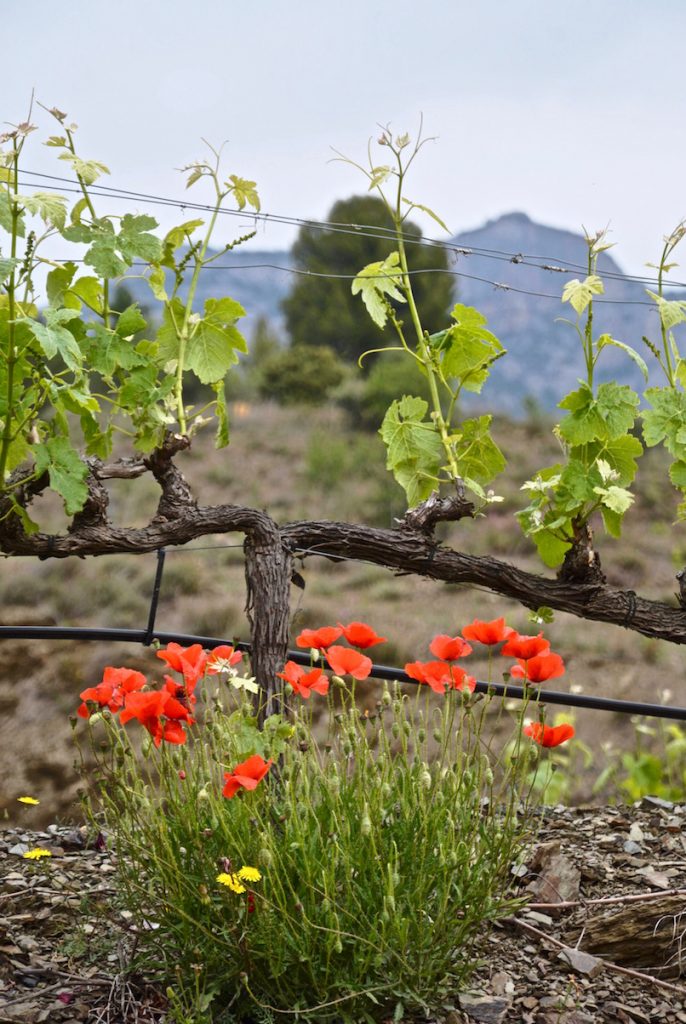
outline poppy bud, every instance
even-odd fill
[[[372,829],[372,824],[367,805],[365,804],[360,826],[360,831],[363,836],[369,836]]]
[[[442,740],[442,735],[440,731],[441,730],[436,729],[434,730],[433,731],[432,736],[435,742],[440,743]]]
[[[196,799],[199,801],[209,801],[209,794],[208,789],[204,787],[198,791]]]
[[[423,728],[419,728],[417,732],[417,736],[418,742],[423,743],[426,739],[426,730]]]
[[[381,698],[381,702],[384,707],[390,706],[392,702],[392,699],[387,687],[385,687]]]
[[[337,686],[341,688],[345,689],[346,687],[345,681],[338,675],[335,674],[331,676],[331,682]]]
[[[186,772],[183,770],[179,770],[178,773],[178,778],[182,781],[186,779]]]
[[[273,855],[270,849],[265,846],[258,851],[257,858],[259,864],[266,868],[270,868],[273,864]]]
[[[401,731],[399,722],[394,722],[391,730],[394,738],[399,738]]]
[[[425,790],[430,790],[432,785],[432,780],[431,775],[429,771],[425,769],[420,775],[419,779],[420,783]]]

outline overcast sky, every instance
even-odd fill
[[[107,163],[113,186],[174,197],[184,196],[183,180],[175,168],[203,154],[201,136],[217,144],[226,139],[226,171],[257,180],[265,211],[323,220],[334,200],[365,189],[357,171],[330,161],[332,145],[360,160],[379,121],[413,133],[423,112],[426,132],[439,140],[425,148],[408,185],[408,196],[437,210],[453,232],[475,227],[505,211],[522,210],[540,222],[575,230],[610,225],[618,262],[633,273],[658,255],[662,236],[686,215],[686,134],[684,130],[686,5],[682,0],[437,0],[184,0],[71,0],[59,6],[52,0],[0,0],[5,30],[2,64],[2,121],[23,120],[32,88],[46,105],[57,105],[79,124],[81,155]],[[65,171],[35,133],[30,140],[26,164],[39,170]],[[286,249],[294,239],[294,229],[270,225],[261,229],[254,246]],[[157,211],[162,224],[170,227],[176,214]],[[439,236],[439,228],[424,220],[426,233]],[[47,130],[49,118],[39,111],[38,123]],[[192,198],[206,198],[197,186]]]

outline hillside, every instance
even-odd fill
[[[565,281],[585,275],[587,249],[583,235],[535,223],[525,213],[511,213],[499,217],[478,228],[459,233],[451,242],[472,252],[453,256],[458,300],[481,309],[510,354],[495,365],[484,399],[511,415],[519,415],[526,396],[534,397],[540,407],[551,410],[583,371],[579,340],[572,327],[558,319],[572,312],[559,299]],[[288,252],[264,250],[227,252],[218,263],[202,272],[197,300],[229,294],[248,311],[244,326],[249,337],[258,318],[265,316],[283,337],[286,332],[280,304],[292,285],[291,262]],[[595,304],[595,325],[599,333],[606,332],[646,353],[641,336],[656,337],[658,320],[640,282],[608,279],[603,300]],[[597,370],[601,381],[618,375],[638,389],[643,379],[633,363],[618,349],[606,349]],[[600,273],[621,274],[621,268],[607,252],[599,260]],[[139,281],[131,281],[131,290],[141,302],[148,302],[148,289]],[[542,265],[563,266],[567,273],[541,269]],[[514,263],[501,254],[522,254],[522,261]]]

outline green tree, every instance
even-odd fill
[[[357,360],[364,351],[387,343],[397,344],[397,337],[391,325],[382,330],[375,327],[361,302],[351,292],[351,281],[348,277],[334,278],[304,277],[297,279],[283,306],[292,345],[328,345],[345,360]],[[360,231],[341,232],[304,226],[300,231],[292,251],[295,268],[321,274],[355,275],[368,264],[385,259],[397,246],[392,219],[382,200],[374,196],[363,195],[336,202],[327,216],[331,223],[360,225]],[[413,278],[413,289],[423,325],[432,333],[444,327],[454,300],[452,276],[440,273],[417,273]],[[419,228],[407,220],[403,228],[413,271],[438,271],[448,269],[447,252],[441,247],[415,245],[422,235]],[[388,232],[388,237],[369,237],[378,227]],[[401,319],[407,312],[399,307]]]

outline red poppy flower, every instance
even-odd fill
[[[463,668],[441,661],[434,661],[430,662],[421,662],[407,663],[404,670],[410,677],[428,685],[437,693],[445,693],[447,689],[452,688],[460,690],[466,688],[473,692],[476,684],[475,679],[467,675]]]
[[[460,636],[452,637],[445,635],[437,635],[430,644],[430,648],[431,653],[441,660],[450,661],[467,656],[472,653],[472,647],[464,640]]]
[[[377,635],[373,628],[366,624],[361,622],[353,622],[346,626],[340,623],[339,625],[347,642],[353,646],[361,649],[365,649],[380,643],[385,642],[387,638]]]
[[[276,674],[288,682],[296,693],[307,700],[313,691],[324,696],[329,690],[329,679],[319,667],[308,672],[301,666],[292,661],[287,661],[284,667],[284,672]]]
[[[564,661],[558,653],[550,652],[526,660],[519,658],[518,663],[509,671],[512,677],[526,680],[532,683],[540,683],[552,678],[560,677],[565,673]]]
[[[575,735],[575,731],[573,726],[567,723],[556,726],[543,725],[540,721],[526,726],[522,732],[542,747],[555,747],[567,741]]]
[[[541,654],[547,654],[550,650],[550,645],[541,632],[536,636],[525,636],[515,633],[507,640],[501,651],[502,655],[507,655],[524,660],[528,660]]]
[[[231,799],[242,788],[249,790],[254,790],[262,779],[267,773],[273,763],[272,759],[266,762],[260,755],[255,754],[237,766],[230,772],[224,772],[225,785],[222,792],[224,797]]]
[[[351,649],[340,646],[332,646],[325,653],[328,663],[335,673],[341,676],[347,674],[358,680],[364,680],[368,677],[372,669],[372,662],[370,658]]]
[[[243,653],[235,650],[233,646],[229,645],[220,645],[213,649],[209,654],[206,661],[205,670],[208,675],[218,674],[226,671],[241,661],[243,657]]]
[[[190,715],[189,708],[183,704],[166,689],[144,693],[136,692],[127,696],[125,705],[120,715],[120,721],[124,724],[134,718],[152,735],[156,746],[159,746],[163,739],[172,743],[185,743],[186,735],[180,724],[181,720],[191,724],[195,721]],[[162,722],[163,717],[166,721]]]
[[[204,675],[208,656],[199,643],[186,648],[172,641],[166,648],[156,652],[157,656],[166,662],[173,670],[183,674],[184,679],[189,690],[193,690],[199,679]]]
[[[464,627],[461,634],[467,639],[475,641],[490,646],[498,644],[507,639],[516,632],[512,627],[506,626],[504,618],[500,618],[495,620],[485,621],[476,619],[470,624]]]
[[[88,688],[79,694],[83,702],[79,707],[77,713],[80,717],[88,718],[91,713],[86,702],[92,701],[98,703],[101,708],[107,706],[111,712],[115,713],[123,706],[126,694],[139,690],[146,685],[147,679],[141,672],[125,668],[106,667],[103,674],[103,681],[95,687]]]
[[[197,702],[197,698],[193,692],[193,687],[188,687],[185,681],[179,682],[168,675],[164,675],[165,683],[164,690],[171,694],[180,704],[190,710]]]
[[[342,627],[326,626],[316,630],[308,629],[303,629],[296,639],[296,645],[301,648],[310,649],[314,648],[318,650],[323,651],[336,641],[342,634]]]

